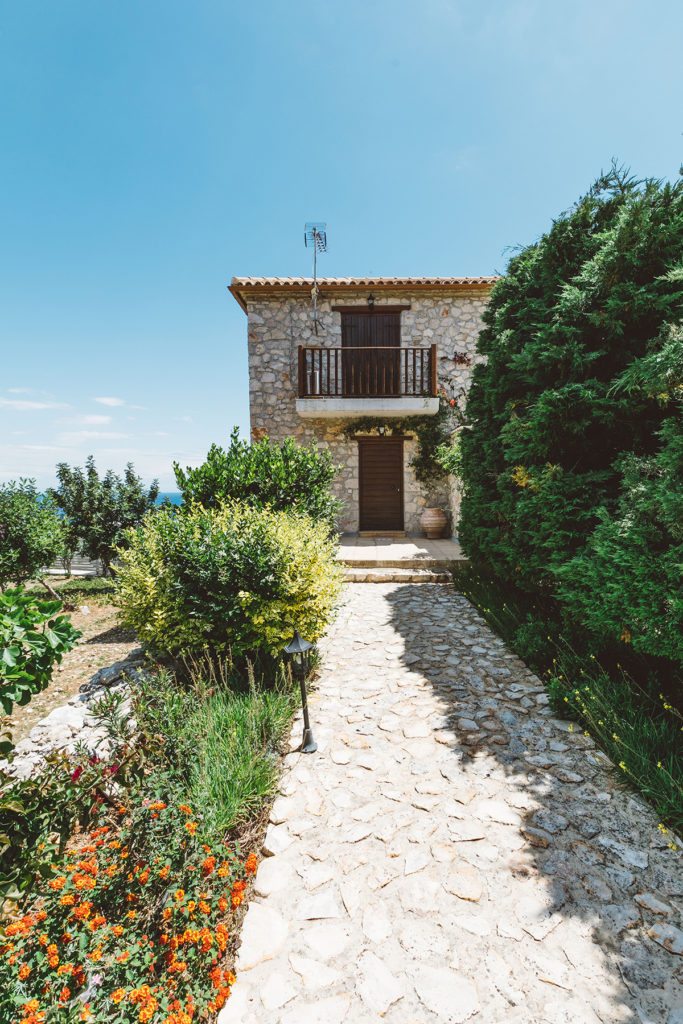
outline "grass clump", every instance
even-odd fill
[[[232,832],[258,815],[275,788],[279,772],[279,748],[290,724],[295,705],[291,689],[282,677],[269,687],[257,685],[251,672],[243,693],[224,686],[208,687],[204,679],[195,677],[187,687],[181,686],[171,675],[161,673],[145,683],[137,703],[138,725],[147,735],[155,757],[181,778],[189,801],[202,809],[206,827],[216,834]]]

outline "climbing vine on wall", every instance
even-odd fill
[[[447,454],[453,446],[453,434],[464,421],[463,412],[465,400],[465,389],[460,389],[456,394],[452,386],[441,386],[438,393],[439,407],[435,415],[397,417],[389,416],[385,419],[375,416],[358,417],[348,422],[340,432],[346,438],[353,439],[360,434],[385,432],[389,436],[405,435],[414,437],[416,441],[416,451],[410,463],[419,482],[428,487],[444,481],[452,470]]]

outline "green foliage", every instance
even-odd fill
[[[231,435],[229,448],[224,449],[213,443],[204,463],[200,467],[182,470],[176,462],[174,468],[177,484],[186,503],[198,503],[207,508],[214,508],[229,500],[238,500],[257,508],[269,507],[274,510],[291,510],[307,514],[316,520],[325,521],[332,530],[341,504],[332,497],[331,490],[335,469],[328,450],[319,450],[314,444],[301,446],[290,437],[278,444],[266,438],[252,444],[239,439],[239,432],[236,427]]]
[[[464,489],[459,535],[468,553],[530,593],[559,601],[567,623],[587,627],[597,643],[632,645],[640,652],[683,659],[681,571],[681,485],[683,352],[681,348],[683,221],[683,183],[635,182],[614,169],[568,212],[559,217],[541,239],[512,258],[505,278],[495,285],[478,348],[488,361],[476,367],[466,413],[472,429],[461,433],[461,465]]]
[[[311,642],[321,637],[330,620],[341,589],[342,571],[333,559],[337,550],[324,521],[316,523],[306,515],[231,502],[213,509],[191,504],[179,510],[161,508],[149,514],[138,529],[127,534],[128,549],[120,551],[120,563],[116,568],[117,591],[115,597],[123,624],[135,629],[140,640],[152,649],[178,656],[209,649],[216,656],[230,651],[235,657],[260,653],[278,657],[296,627]]]
[[[52,500],[39,494],[34,481],[24,479],[0,486],[0,590],[11,584],[18,584],[37,577],[58,555],[62,546],[63,533],[56,506]]]
[[[88,456],[84,469],[61,463],[57,466],[58,487],[50,492],[54,500],[64,513],[65,533],[64,560],[70,561],[69,552],[74,553],[79,550],[89,558],[101,561],[105,574],[109,574],[116,549],[125,543],[126,530],[138,525],[147,511],[154,506],[159,492],[158,484],[155,480],[149,489],[145,489],[132,464],[128,464],[122,477],[109,470],[101,479],[92,456]]]
[[[51,679],[53,671],[65,653],[73,648],[80,634],[73,626],[67,616],[59,615],[62,606],[59,601],[41,600],[34,594],[25,592],[21,587],[0,592],[0,706],[5,714],[9,714],[14,705],[25,706],[34,694],[46,688]]]

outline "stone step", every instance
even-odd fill
[[[370,558],[366,559],[356,558],[343,559],[342,564],[348,568],[359,569],[375,568],[380,569],[398,568],[405,569],[428,569],[445,571],[451,568],[456,563],[450,560],[441,559],[430,557],[404,557],[402,558]]]
[[[345,580],[349,583],[386,583],[390,582],[403,583],[418,583],[449,584],[453,582],[452,573],[445,571],[435,571],[431,569],[398,567],[378,567],[375,562],[371,567],[345,567]]]

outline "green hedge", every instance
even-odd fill
[[[565,621],[585,630],[599,644],[631,645],[638,652],[683,661],[681,566],[683,562],[683,332],[683,184],[633,181],[614,169],[540,238],[511,259],[507,274],[494,288],[478,347],[488,362],[476,367],[467,407],[470,430],[462,431],[461,462],[464,490],[460,536],[468,553],[534,596],[557,603]]]

